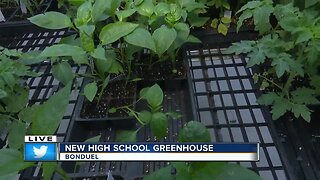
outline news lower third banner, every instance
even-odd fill
[[[82,143],[76,142],[60,143],[56,142],[56,138],[51,136],[38,136],[36,139],[35,136],[26,136],[25,141],[25,160],[28,161],[259,161],[259,143]]]

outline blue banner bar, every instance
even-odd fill
[[[60,153],[78,153],[82,152],[83,153],[88,152],[92,153],[115,152],[127,152],[140,153],[138,152],[144,153],[148,152],[153,153],[157,152],[158,153],[164,152],[187,153],[258,153],[258,143],[216,143],[212,144],[204,143],[60,143]]]

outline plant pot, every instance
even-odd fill
[[[33,24],[28,20],[26,18],[28,17],[16,18],[20,16],[21,16],[21,12],[20,7],[15,7],[17,8],[10,8],[8,11],[2,9],[2,11],[6,11],[7,15],[6,16],[6,21],[4,22],[0,22],[0,37],[10,37],[21,34],[39,32],[45,30]],[[44,4],[41,7],[42,12],[38,12],[38,14],[46,12],[50,10],[52,10],[56,9],[57,3],[56,1],[50,0],[46,0]],[[51,31],[49,30],[45,29],[47,30],[45,31]]]
[[[108,90],[123,88],[122,84],[125,84],[125,80],[117,80],[115,81],[111,81],[107,86],[105,95],[102,96],[99,106],[96,105],[98,101],[89,102],[84,95],[79,96],[75,109],[75,121],[88,124],[90,126],[95,126],[97,127],[102,126],[106,127],[106,125],[122,129],[132,129],[135,125],[135,121],[133,117],[128,115],[125,111],[119,110],[113,114],[107,112],[111,108],[115,108],[121,106],[135,104],[136,98],[136,83],[128,83],[128,86],[131,90],[131,92],[127,92],[127,94],[123,94],[124,91],[117,92],[117,91],[112,92],[108,92]],[[83,95],[85,85],[90,82],[87,78],[84,81],[83,87],[81,91]]]

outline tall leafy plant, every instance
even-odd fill
[[[237,54],[246,53],[249,59],[246,67],[259,66],[261,72],[254,75],[255,80],[265,92],[258,100],[259,104],[271,105],[272,119],[278,119],[287,112],[292,112],[296,119],[300,117],[309,122],[311,119],[311,111],[308,106],[312,104],[319,103],[318,97],[320,93],[319,84],[320,80],[319,69],[320,64],[318,60],[320,52],[319,46],[320,38],[319,29],[320,31],[319,12],[312,9],[306,9],[302,12],[291,3],[286,5],[273,5],[272,0],[265,0],[263,1],[250,1],[238,11],[242,13],[238,24],[238,28],[241,26],[243,21],[249,18],[253,18],[256,30],[258,30],[263,37],[255,41],[242,41],[234,44],[226,51],[229,53],[235,53]],[[268,21],[271,16],[276,18],[278,24],[272,24]]]
[[[54,134],[59,125],[67,106],[71,87],[70,83],[52,96],[47,101],[40,105],[28,106],[29,91],[24,82],[24,78],[39,75],[31,72],[29,67],[20,59],[30,57],[24,54],[15,50],[10,50],[0,47],[0,122],[2,130],[6,130],[7,136],[7,143],[0,151],[0,156],[1,160],[0,165],[0,179],[14,179],[18,174],[23,169],[37,165],[33,162],[25,162],[23,156],[23,149],[24,137],[26,134],[31,135],[50,135]],[[50,163],[46,162],[40,166],[43,170],[45,179],[50,179],[53,173],[56,171],[65,177],[65,175],[56,162]]]

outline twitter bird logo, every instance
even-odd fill
[[[39,149],[34,146],[33,147],[33,151],[35,156],[33,157],[36,158],[41,158],[46,154],[48,146],[46,146],[42,145]]]
[[[57,159],[57,147],[55,143],[25,143],[24,155],[24,159],[27,161],[56,161]]]

